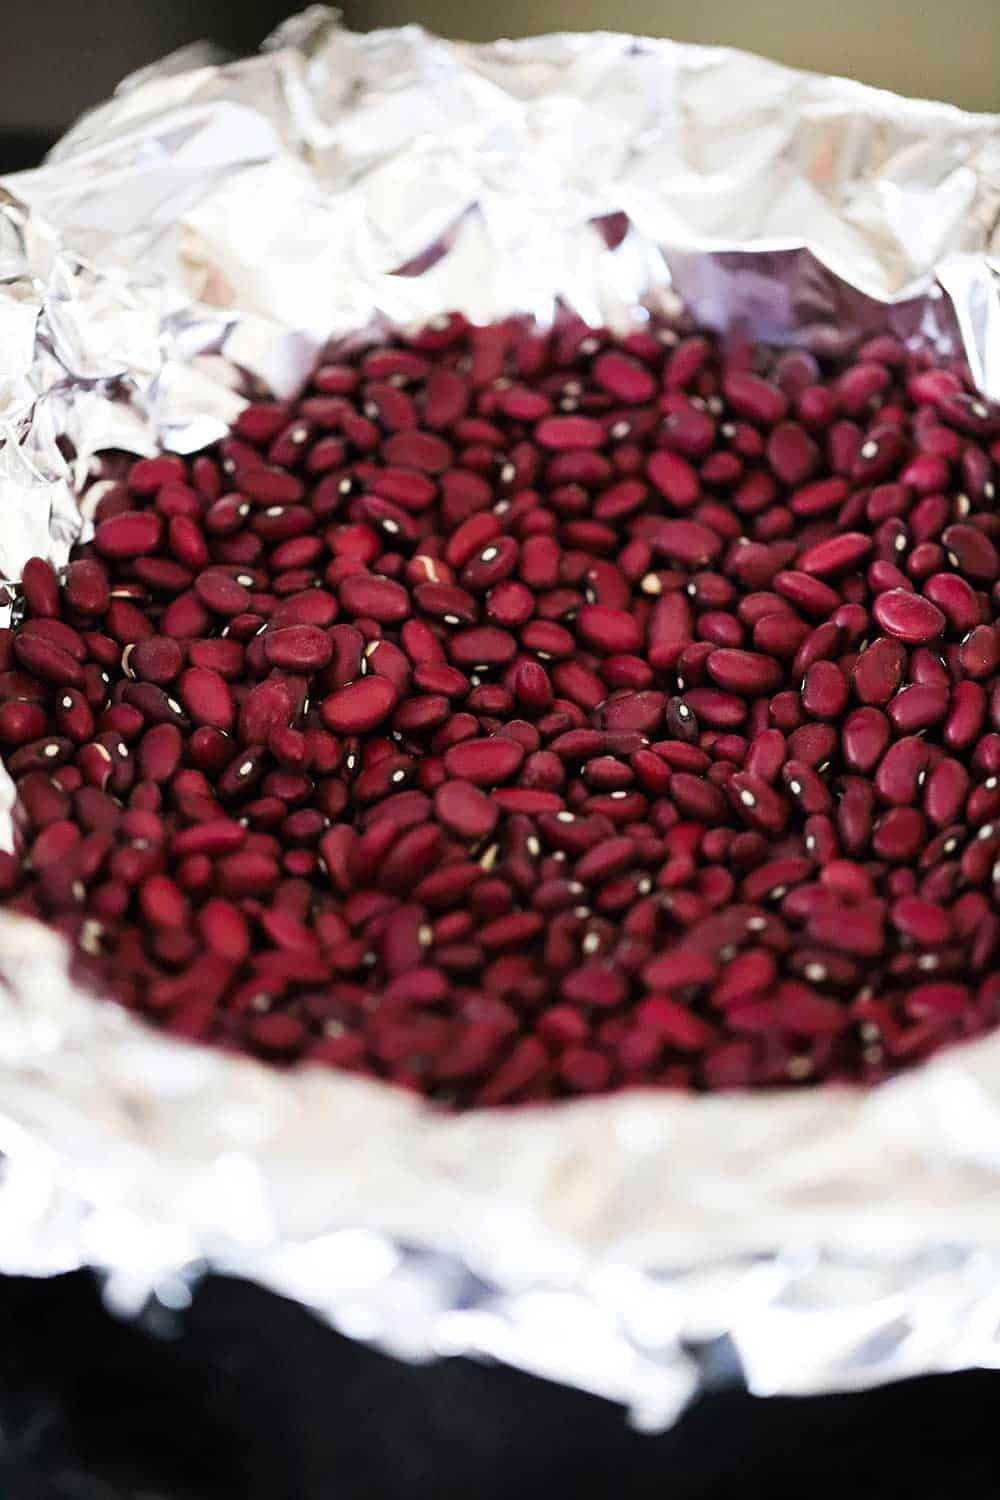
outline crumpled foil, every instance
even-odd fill
[[[482,321],[519,309],[548,320],[560,298],[590,320],[620,326],[684,303],[699,321],[772,341],[799,340],[829,351],[885,327],[944,353],[963,346],[979,384],[1000,398],[1000,301],[997,282],[1000,122],[724,51],[607,34],[554,36],[482,46],[448,43],[413,27],[353,36],[316,7],[285,24],[259,57],[233,62],[197,46],[135,76],[70,131],[41,168],[0,182],[0,574],[9,579],[38,550],[62,563],[85,522],[76,503],[103,449],[193,451],[222,434],[253,384],[293,393],[327,339],[373,324],[413,324],[455,307]],[[341,1330],[416,1360],[457,1352],[487,1355],[626,1403],[639,1425],[666,1426],[705,1383],[741,1374],[756,1393],[816,1393],[1000,1361],[1000,1036],[956,1049],[869,1093],[834,1089],[704,1097],[642,1092],[548,1108],[444,1117],[404,1093],[322,1069],[283,1073],[158,1035],[120,1008],[74,990],[60,940],[32,923],[0,914],[0,1268],[43,1275],[89,1263],[106,1273],[108,1295],[120,1310],[182,1309],[205,1265],[247,1276],[310,1306]],[[610,250],[600,221],[624,212],[629,232]],[[0,779],[0,838],[10,839],[11,782]]]

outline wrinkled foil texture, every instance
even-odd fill
[[[963,346],[982,389],[1000,399],[1000,121],[783,68],[747,54],[607,34],[554,36],[482,46],[448,43],[414,28],[353,36],[321,7],[286,23],[258,57],[232,62],[197,46],[135,76],[70,131],[40,169],[0,179],[0,573],[12,581],[35,551],[61,564],[86,523],[76,503],[104,449],[193,451],[221,435],[253,385],[292,394],[328,339],[371,325],[414,324],[454,307],[481,321],[519,310],[549,320],[559,298],[588,319],[617,326],[685,304],[700,321],[765,339],[805,341],[828,352],[885,327],[944,352]],[[311,1307],[343,1331],[415,1360],[462,1352],[490,1356],[625,1403],[640,1426],[665,1427],[704,1384],[742,1375],[756,1393],[817,1393],[972,1365],[1000,1366],[1000,1037],[955,1049],[871,1093],[829,1090],[698,1097],[642,1092],[536,1110],[443,1117],[404,1093],[316,1068],[288,1074],[159,1036],[120,1008],[73,990],[60,940],[33,924],[0,914],[0,1268],[41,1275],[89,1264],[106,1272],[108,1295],[124,1313],[181,1311],[205,1265],[250,1277]],[[630,232],[610,251],[598,221],[625,212]],[[10,844],[11,785],[0,780],[0,838]]]

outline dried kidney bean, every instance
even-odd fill
[[[464,1107],[592,1092],[634,1083],[706,1088],[844,1079],[872,1081],[996,1020],[996,990],[985,978],[1000,932],[990,907],[1000,882],[1000,655],[993,439],[1000,417],[963,379],[884,338],[838,366],[798,351],[723,349],[709,335],[612,337],[564,317],[550,334],[519,320],[479,329],[454,316],[381,346],[333,351],[298,403],[253,402],[213,454],[137,460],[99,501],[95,534],[59,578],[40,558],[25,566],[15,628],[0,637],[0,750],[17,784],[18,855],[0,857],[0,897],[71,936],[81,974],[162,1026],[281,1062],[308,1059],[371,1073]]]

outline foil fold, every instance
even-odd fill
[[[62,564],[89,523],[78,502],[106,450],[193,452],[220,437],[253,390],[293,394],[328,341],[457,309],[483,322],[518,310],[548,321],[560,303],[617,328],[682,306],[711,327],[833,353],[885,328],[943,354],[963,350],[982,389],[1000,399],[1000,121],[800,72],[743,53],[598,32],[476,46],[440,40],[414,27],[355,36],[317,5],[284,24],[258,57],[233,62],[199,45],[140,72],[74,126],[39,169],[0,180],[0,577],[13,581],[33,552]],[[251,1277],[306,1304],[343,1331],[415,1360],[462,1352],[497,1358],[625,1403],[640,1426],[668,1425],[705,1383],[742,1376],[756,1392],[812,1394],[1000,1360],[1000,1036],[955,1049],[869,1093],[834,1089],[704,1097],[642,1092],[536,1110],[443,1117],[401,1092],[318,1068],[285,1073],[170,1039],[72,985],[59,938],[0,912],[0,1269],[38,1275],[93,1264],[123,1313],[180,1307],[204,1265]],[[11,848],[12,784],[0,773],[0,845]]]

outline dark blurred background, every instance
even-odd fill
[[[609,29],[669,36],[685,41],[749,48],[793,65],[847,75],[908,94],[947,99],[968,109],[1000,109],[1000,13],[996,0],[697,0],[506,0],[502,6],[471,0],[345,0],[341,8],[346,24],[359,29],[417,21],[440,33],[474,39],[522,35],[557,29]],[[250,51],[294,7],[277,0],[98,0],[87,6],[76,0],[4,0],[0,5],[0,131],[7,143],[1,167],[27,165],[83,109],[107,96],[125,74],[194,39],[209,38],[236,52]]]

